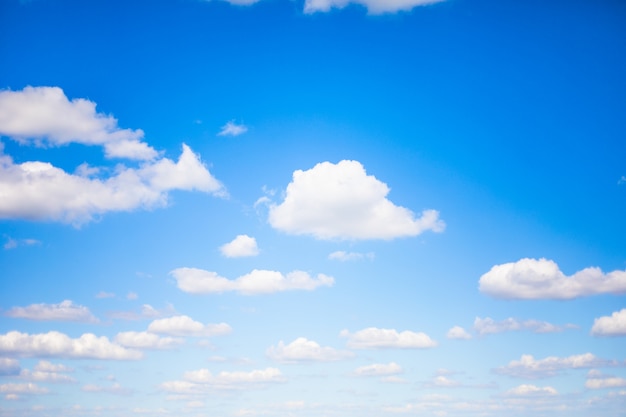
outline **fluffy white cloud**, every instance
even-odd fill
[[[592,335],[603,336],[626,336],[626,308],[614,313],[610,316],[605,316],[595,319],[591,331]]]
[[[594,389],[617,388],[626,387],[626,379],[619,377],[604,375],[596,370],[592,370],[588,373],[586,382],[585,387],[589,389]]]
[[[128,320],[138,320],[148,318],[154,319],[159,317],[170,316],[176,313],[173,305],[168,303],[165,308],[161,309],[157,309],[148,304],[143,304],[139,310],[140,311],[112,311],[107,313],[107,316],[113,319]]]
[[[220,136],[238,136],[242,134],[247,132],[248,128],[242,124],[237,124],[233,121],[229,121],[223,126],[218,134]],[[234,2],[233,0],[230,0],[231,3],[236,4],[240,4],[244,5],[247,4],[252,4],[258,0],[238,0],[238,2]]]
[[[62,333],[55,331],[39,334],[27,334],[16,331],[12,331],[0,336],[0,354],[23,357],[49,357],[95,359],[124,360],[134,360],[142,358],[142,352],[125,348],[117,344],[111,342],[108,338],[103,336],[99,337],[90,333],[84,334],[78,338],[73,339]]]
[[[33,304],[26,307],[14,307],[7,311],[6,315],[10,317],[44,321],[68,321],[94,323],[98,321],[92,314],[87,307],[75,304],[70,300],[65,300],[58,304]]]
[[[465,329],[459,326],[453,326],[447,333],[447,338],[452,339],[471,339],[472,337]]]
[[[56,146],[65,145],[73,142],[88,145],[99,145],[104,147],[107,157],[114,157],[145,160],[153,159],[158,155],[155,150],[142,141],[144,134],[142,130],[120,129],[117,124],[117,120],[111,116],[96,112],[96,104],[86,99],[74,99],[70,101],[59,87],[27,87],[20,91],[0,91],[0,135],[4,135],[24,143],[46,144]]]
[[[596,267],[586,268],[570,276],[564,275],[554,261],[543,259],[533,259],[525,258],[516,262],[497,265],[479,279],[479,290],[495,298],[512,299],[569,299],[597,294],[610,293],[617,294],[626,292],[626,271],[617,270],[606,274]]]
[[[220,182],[211,175],[206,167],[187,145],[183,145],[183,150],[177,162],[165,158],[152,162],[146,163],[139,168],[129,168],[119,164],[115,173],[107,178],[91,178],[75,174],[69,174],[63,170],[45,162],[31,161],[15,165],[10,157],[0,152],[0,194],[4,196],[0,201],[0,218],[17,218],[31,220],[53,220],[79,225],[92,220],[97,215],[112,211],[128,211],[140,208],[146,209],[167,205],[169,190],[195,190],[223,195],[225,191]]]
[[[547,322],[532,320],[521,321],[513,318],[508,318],[501,321],[496,321],[488,317],[484,318],[476,317],[474,324],[474,330],[480,335],[499,333],[508,331],[529,330],[535,333],[552,333],[562,331],[564,328]],[[566,327],[571,328],[576,327],[572,325],[567,325]]]
[[[292,181],[287,187],[284,201],[280,205],[270,204],[268,220],[272,227],[291,234],[308,234],[320,239],[389,239],[418,235],[427,230],[442,232],[446,225],[439,218],[439,213],[434,210],[424,210],[418,219],[410,209],[394,205],[386,197],[390,190],[388,186],[371,175],[367,175],[362,165],[357,161],[343,160],[336,164],[325,161],[306,171],[298,170],[294,172]]]
[[[341,331],[340,336],[348,338],[347,347],[355,349],[401,348],[406,349],[430,348],[437,346],[437,343],[424,333],[420,332],[405,331],[399,332],[394,329],[382,329],[371,327],[358,331],[353,334],[346,330]]]
[[[313,290],[321,286],[331,286],[335,283],[333,278],[320,273],[315,279],[305,272],[297,271],[290,272],[286,276],[279,272],[267,270],[255,270],[234,280],[230,280],[220,276],[215,272],[192,268],[178,268],[171,272],[177,282],[178,288],[185,292],[198,294],[219,293],[230,291],[236,291],[246,295],[263,294],[294,290]]]
[[[538,387],[534,385],[527,384],[523,384],[509,390],[505,394],[506,396],[515,397],[538,396],[550,396],[558,394],[557,390],[552,387],[548,386],[544,387]]]
[[[365,253],[340,251],[336,251],[328,255],[328,259],[332,260],[347,261],[351,261],[360,260],[366,258],[370,260],[373,260],[375,256],[373,252]]]
[[[161,337],[153,333],[145,332],[127,331],[118,333],[114,339],[116,343],[127,348],[142,349],[167,349],[179,346],[185,341],[183,339],[170,337]]]
[[[392,13],[400,11],[407,11],[419,6],[427,5],[439,2],[444,0],[305,0],[304,13],[327,12],[334,8],[343,8],[351,4],[355,4],[363,6],[367,8],[369,14],[373,14]]]
[[[353,375],[358,376],[384,376],[395,375],[403,373],[403,369],[395,362],[392,362],[388,364],[374,364],[360,367],[354,370]]]
[[[355,356],[350,352],[337,350],[330,347],[323,347],[316,342],[307,339],[303,337],[299,337],[292,342],[286,345],[282,340],[275,346],[268,348],[266,353],[268,357],[274,360],[287,363],[306,362],[316,361],[319,362],[325,362],[336,361],[345,359]]]
[[[13,358],[8,358],[0,357],[0,376],[9,375],[17,375],[20,371],[20,366],[19,361]]]
[[[239,257],[244,257],[255,256],[259,254],[259,248],[258,250],[256,239],[247,235],[238,235],[234,240],[221,246],[220,249],[222,255],[230,258]]]
[[[253,370],[249,372],[233,372],[223,371],[215,375],[211,373],[208,369],[202,369],[186,372],[182,378],[185,380],[167,381],[159,385],[161,389],[173,394],[184,395],[202,395],[212,390],[222,390],[249,389],[253,387],[262,387],[268,383],[281,383],[287,380],[278,368],[268,368],[259,370]]]
[[[187,336],[206,337],[224,335],[232,332],[232,328],[227,323],[211,324],[204,324],[194,320],[188,316],[184,315],[180,315],[167,318],[159,319],[152,321],[148,327],[148,332],[173,336]]]
[[[522,355],[521,360],[513,360],[506,366],[495,369],[496,373],[522,378],[530,378],[528,379],[551,377],[559,374],[563,371],[569,369],[585,369],[599,367],[617,366],[619,363],[615,361],[610,361],[598,358],[589,352],[585,354],[575,355],[563,358],[553,356],[538,360],[531,355]]]

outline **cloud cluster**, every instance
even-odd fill
[[[389,239],[419,235],[428,230],[442,232],[446,225],[439,218],[439,213],[434,210],[424,210],[418,219],[409,209],[395,205],[386,197],[390,190],[387,185],[367,173],[358,161],[343,160],[336,164],[325,162],[319,164],[307,171],[295,170],[292,181],[287,187],[284,201],[279,204],[270,204],[269,216],[268,220],[272,227],[287,233],[299,235],[304,234],[313,236],[319,239]]]
[[[405,331],[399,332],[394,329],[383,329],[372,327],[355,332],[357,333],[351,333],[347,330],[343,330],[339,335],[348,339],[347,346],[353,349],[370,349],[391,348],[412,349],[431,348],[437,346],[437,343],[424,333],[420,332]]]
[[[303,337],[299,337],[289,344],[285,344],[282,340],[275,346],[268,348],[266,352],[267,356],[273,360],[285,363],[308,362],[328,362],[346,359],[355,356],[352,352],[346,351],[342,351],[329,347],[323,347],[316,342]]]
[[[353,375],[358,376],[384,376],[397,375],[403,373],[403,368],[394,362],[392,362],[388,364],[374,364],[370,365],[362,366],[358,368],[353,371]]]
[[[230,258],[255,256],[259,254],[259,250],[257,244],[256,239],[247,235],[238,235],[234,240],[221,246],[220,251],[223,256]]]
[[[197,155],[186,145],[182,145],[182,152],[177,162],[164,158],[159,158],[156,152],[141,140],[144,132],[118,129],[116,119],[95,112],[95,104],[85,99],[68,100],[60,88],[52,87],[28,87],[21,91],[0,91],[0,133],[25,144],[63,145],[71,142],[83,144],[103,146],[108,157],[122,157],[143,161],[137,169],[118,164],[112,172],[84,164],[78,167],[75,173],[69,173],[47,162],[31,161],[16,163],[0,149],[0,217],[7,219],[48,220],[59,221],[79,225],[92,220],[96,216],[111,211],[128,211],[140,208],[147,209],[166,205],[169,191],[176,190],[198,191],[220,195],[226,195],[221,183],[213,177]]]
[[[626,336],[626,308],[614,313],[610,316],[605,316],[595,319],[591,331],[592,334],[598,336]]]
[[[538,360],[531,355],[522,355],[521,360],[513,360],[506,366],[495,369],[496,373],[515,377],[531,379],[551,377],[559,374],[568,369],[586,369],[600,367],[619,366],[618,362],[601,359],[590,353],[575,355],[563,358],[553,356]]]
[[[557,390],[552,387],[548,386],[544,387],[539,387],[534,385],[528,384],[523,384],[508,390],[505,394],[505,396],[514,397],[526,397],[530,396],[534,397],[539,396],[552,396],[558,394]]]
[[[185,315],[180,315],[172,317],[154,320],[148,327],[148,332],[159,334],[164,334],[172,336],[208,337],[228,334],[232,332],[232,327],[225,323],[213,324],[203,324]]]
[[[427,5],[439,2],[444,0],[305,0],[304,13],[328,12],[333,8],[341,9],[351,4],[360,5],[367,8],[369,14],[373,14],[394,13],[400,11],[407,11],[419,6]]]
[[[617,270],[606,274],[596,267],[586,268],[570,276],[563,274],[555,262],[547,259],[535,259],[525,258],[518,261],[494,266],[490,271],[480,277],[479,284],[480,291],[496,298],[509,299],[570,299],[604,293],[620,294],[626,292],[626,271]]]
[[[547,322],[534,320],[528,320],[522,321],[512,318],[508,318],[501,321],[496,321],[489,317],[484,318],[476,317],[474,324],[474,330],[480,335],[500,333],[510,331],[528,330],[537,333],[551,333],[563,331],[564,327],[557,326]],[[567,325],[566,328],[571,328],[576,326],[571,325]]]
[[[84,359],[132,360],[141,359],[143,355],[140,351],[125,348],[118,344],[110,342],[108,338],[103,336],[99,337],[91,333],[87,333],[75,339],[56,331],[38,334],[30,334],[12,331],[0,336],[0,353],[8,356],[29,357],[50,357]]]
[[[600,372],[596,370],[592,370],[587,374],[587,379],[585,385],[586,388],[591,389],[619,388],[626,387],[626,379],[609,375],[605,375]]]
[[[87,307],[75,304],[70,300],[65,300],[58,304],[47,304],[43,303],[30,305],[25,307],[14,307],[8,310],[5,315],[11,317],[42,321],[70,321],[77,322],[94,323],[98,321],[92,314]]]
[[[232,390],[241,389],[260,388],[269,383],[281,383],[287,380],[278,368],[268,368],[260,370],[253,370],[249,372],[231,372],[223,371],[215,375],[207,369],[202,369],[186,372],[183,377],[183,380],[167,381],[159,385],[162,390],[172,394],[185,395],[203,395],[213,390]]]
[[[317,278],[312,278],[308,273],[301,271],[294,271],[284,275],[280,272],[268,270],[255,270],[234,280],[230,280],[220,276],[215,272],[194,268],[179,268],[170,272],[177,282],[178,288],[185,292],[199,294],[221,293],[235,291],[245,295],[264,294],[295,290],[313,290],[321,286],[331,286],[335,283],[333,278],[319,273]]]
[[[156,334],[143,331],[141,332],[133,331],[119,332],[115,338],[115,343],[128,348],[139,349],[168,349],[177,347],[184,343],[184,339],[169,337],[161,337]]]

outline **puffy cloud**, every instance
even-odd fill
[[[558,394],[557,390],[552,387],[548,386],[544,387],[538,387],[534,385],[524,384],[508,390],[505,394],[505,396],[513,397],[542,396],[552,396]]]
[[[87,307],[75,304],[70,300],[65,300],[58,304],[33,304],[26,307],[14,307],[7,311],[6,315],[10,317],[44,321],[68,321],[93,323],[98,321],[92,314]]]
[[[170,337],[161,337],[155,334],[147,332],[126,331],[118,333],[114,339],[116,343],[127,348],[142,349],[167,349],[179,346],[185,341],[183,339]]]
[[[163,309],[157,309],[148,304],[143,304],[138,312],[136,311],[113,311],[106,314],[112,319],[129,320],[138,320],[148,318],[152,319],[165,316],[170,316],[176,313],[173,305],[169,304]]]
[[[374,364],[360,367],[354,370],[353,375],[358,376],[384,376],[395,375],[403,373],[403,369],[395,362],[392,362],[388,364]]]
[[[513,360],[507,366],[494,369],[497,373],[515,377],[532,379],[539,378],[551,377],[559,374],[563,371],[569,369],[585,369],[597,367],[619,366],[619,363],[615,361],[610,361],[598,358],[589,352],[584,354],[574,355],[563,358],[551,356],[543,359],[537,360],[531,355],[522,355],[520,360]]]
[[[437,346],[437,343],[424,333],[420,332],[405,331],[399,332],[394,329],[382,329],[371,327],[356,332],[352,334],[348,330],[343,330],[339,336],[348,338],[347,347],[355,349],[368,349],[391,348],[413,349],[424,348],[429,348]]]
[[[614,313],[610,316],[605,316],[595,319],[591,331],[592,334],[598,336],[626,336],[626,308]]]
[[[479,284],[479,290],[495,298],[512,299],[569,299],[597,294],[610,293],[617,294],[626,292],[626,271],[617,270],[606,274],[596,267],[586,268],[570,276],[563,274],[556,263],[550,260],[525,258],[515,262],[493,266],[490,271],[480,277]]]
[[[0,357],[0,376],[15,375],[19,374],[21,368],[20,367],[19,361],[13,358],[8,358]]]
[[[239,257],[244,257],[255,256],[259,254],[259,248],[258,250],[256,239],[247,235],[238,235],[234,240],[221,246],[220,249],[222,255],[230,258]]]
[[[305,0],[304,13],[327,12],[334,8],[340,9],[352,4],[360,5],[367,8],[369,14],[373,14],[394,13],[400,11],[407,11],[419,6],[427,5],[439,2],[444,0]]]
[[[439,213],[434,210],[424,210],[418,219],[409,209],[395,205],[386,197],[390,190],[388,186],[371,175],[367,175],[362,165],[357,161],[343,160],[336,164],[325,161],[306,171],[298,170],[294,172],[292,181],[287,187],[285,199],[280,205],[270,204],[269,221],[272,227],[290,234],[308,234],[320,239],[389,239],[418,235],[428,230],[439,232],[445,228],[445,224],[439,218]]]
[[[174,316],[174,317],[159,319],[152,321],[148,327],[148,332],[173,336],[189,336],[206,337],[224,335],[232,332],[232,328],[227,323],[211,324],[203,324],[185,315]]]
[[[332,260],[347,261],[351,261],[360,260],[366,258],[370,260],[373,260],[375,256],[373,252],[365,253],[340,251],[336,251],[328,255],[328,259]]]
[[[465,329],[459,326],[453,326],[447,333],[447,338],[452,339],[471,339],[472,337]]]
[[[92,220],[97,215],[112,211],[129,211],[139,208],[148,209],[167,204],[169,190],[196,190],[221,195],[225,193],[221,183],[212,176],[206,167],[187,145],[183,145],[182,153],[177,162],[165,158],[145,164],[139,168],[128,168],[120,164],[113,175],[103,179],[87,177],[69,173],[46,162],[32,161],[19,164],[14,164],[11,158],[0,153],[0,194],[4,195],[0,202],[0,218],[15,218],[31,220],[52,220],[80,225]]]
[[[309,340],[303,337],[299,337],[289,344],[286,345],[281,339],[277,346],[271,346],[266,353],[268,357],[274,360],[287,363],[306,362],[326,362],[343,360],[355,356],[350,352],[337,350],[333,348],[320,346],[317,342]]]
[[[284,275],[280,272],[268,270],[255,270],[234,280],[230,280],[220,276],[215,272],[192,268],[178,268],[171,272],[177,282],[178,288],[185,292],[198,294],[219,293],[230,291],[236,291],[246,295],[263,294],[294,290],[313,290],[321,286],[331,286],[335,283],[333,278],[319,273],[317,278],[313,278],[303,271],[294,271]]]
[[[612,376],[608,375],[604,375],[600,372],[596,370],[592,370],[588,373],[586,382],[585,387],[589,389],[594,389],[617,388],[626,387],[626,379],[619,377]]]
[[[103,145],[107,157],[112,157],[145,160],[153,159],[158,155],[155,150],[142,141],[144,134],[142,130],[120,129],[117,124],[117,120],[111,116],[96,112],[96,104],[86,99],[74,99],[70,101],[59,87],[32,87],[28,86],[21,91],[0,91],[0,135],[5,135],[24,143],[46,144],[56,146],[66,145],[73,142],[88,145]]]
[[[253,370],[249,372],[230,372],[224,371],[214,375],[207,369],[202,369],[186,372],[183,377],[184,380],[167,381],[159,385],[161,389],[173,394],[184,395],[201,395],[213,390],[222,390],[249,389],[253,387],[262,387],[268,383],[281,383],[287,380],[278,368],[267,368],[260,370]]]
[[[554,325],[547,322],[531,320],[520,321],[511,317],[501,321],[496,321],[488,317],[484,318],[476,317],[474,324],[474,329],[478,334],[482,335],[498,333],[509,331],[529,330],[535,333],[552,333],[561,331],[565,328]],[[576,327],[572,325],[567,325],[566,327],[571,328]]]
[[[247,132],[248,128],[242,124],[237,124],[233,121],[229,121],[223,126],[218,134],[220,136],[238,136],[242,134]],[[231,0],[230,2],[236,4],[251,4],[259,0],[237,0],[240,2],[236,3]]]
[[[73,339],[62,333],[55,331],[39,334],[27,334],[16,331],[12,331],[0,336],[0,354],[23,357],[46,357],[119,360],[134,360],[142,358],[142,352],[125,348],[117,344],[111,342],[108,338],[103,336],[99,337],[90,333],[84,334],[78,338]]]

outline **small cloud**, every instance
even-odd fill
[[[41,241],[34,239],[15,239],[8,236],[6,236],[6,241],[3,247],[6,250],[14,249],[20,246],[29,246],[40,245]]]
[[[471,339],[472,337],[465,329],[459,326],[453,326],[447,333],[447,338],[452,339],[464,340]]]
[[[597,370],[592,370],[587,374],[587,379],[585,385],[586,388],[591,389],[619,388],[626,387],[626,379],[609,375],[605,375]]]
[[[102,291],[98,292],[95,297],[99,299],[112,298],[116,297],[115,296],[115,294],[113,293]]]
[[[164,309],[156,309],[148,304],[143,304],[139,311],[114,311],[107,313],[108,317],[114,319],[125,320],[129,320],[152,319],[161,317],[170,316],[176,314],[176,311],[172,304],[167,304]]]
[[[362,366],[358,368],[353,371],[353,375],[361,377],[368,376],[385,376],[396,375],[400,374],[404,372],[402,368],[396,362],[392,362],[388,364],[374,364],[370,365]]]
[[[548,386],[544,387],[540,387],[533,385],[527,384],[523,384],[509,390],[505,394],[505,396],[510,397],[534,397],[549,396],[553,396],[558,394],[557,390],[552,387]]]
[[[153,333],[145,332],[127,331],[118,333],[114,339],[116,343],[127,348],[140,349],[168,349],[177,347],[184,343],[184,340],[180,338],[168,337],[162,337]]]
[[[70,300],[65,300],[58,304],[34,304],[24,307],[14,307],[7,311],[6,316],[14,318],[20,318],[41,321],[68,321],[94,323],[98,321],[91,313],[87,307],[75,304]]]
[[[512,318],[508,318],[501,321],[496,321],[488,317],[484,318],[476,317],[474,324],[474,330],[480,335],[500,333],[508,331],[515,331],[528,330],[534,333],[551,333],[560,332],[567,328],[577,328],[577,326],[570,324],[563,326],[557,326],[547,322],[534,320],[528,320],[522,321]]]
[[[389,13],[396,13],[402,11],[409,11],[416,7],[428,5],[440,2],[445,0],[402,0],[398,1],[382,0],[305,0],[304,7],[304,13],[309,14],[320,12],[329,12],[332,8],[342,9],[351,4],[356,4],[367,8],[368,14],[375,15]]]
[[[538,360],[531,355],[522,355],[520,360],[513,360],[506,366],[494,369],[495,373],[514,377],[531,379],[551,377],[559,375],[564,371],[570,369],[586,369],[600,367],[605,367],[618,366],[619,362],[601,359],[590,353],[586,353],[562,358],[553,356]]]
[[[348,338],[347,347],[354,349],[379,349],[384,348],[419,349],[437,347],[437,343],[424,333],[420,332],[405,331],[399,332],[394,329],[382,329],[370,327],[352,334],[347,330],[343,330],[339,336]]]
[[[592,334],[596,336],[626,336],[626,308],[614,313],[610,316],[605,316],[595,319],[591,331]]]
[[[621,185],[626,184],[626,176],[621,176],[621,177],[618,181],[618,185]]]
[[[342,351],[329,347],[320,346],[317,342],[301,337],[286,345],[281,339],[277,346],[271,346],[266,353],[268,357],[274,360],[287,363],[308,362],[326,362],[337,361],[353,357],[354,353],[347,351]]]
[[[220,251],[222,255],[229,258],[242,257],[246,257],[255,256],[259,254],[259,250],[257,244],[256,239],[247,235],[238,235],[234,240],[221,246]]]
[[[242,134],[247,132],[248,128],[242,124],[237,124],[233,121],[229,121],[223,126],[218,134],[220,136],[238,136]]]
[[[81,389],[83,392],[94,393],[104,393],[118,395],[126,396],[131,395],[133,391],[127,388],[123,388],[119,383],[115,383],[110,386],[106,386],[91,384],[84,385]]]
[[[192,336],[201,337],[218,336],[228,334],[232,332],[232,328],[227,323],[211,324],[204,324],[194,320],[188,316],[184,315],[181,315],[168,318],[159,319],[152,321],[148,327],[148,332],[173,336]]]
[[[349,261],[355,261],[365,259],[374,260],[375,256],[373,252],[366,253],[352,252],[336,251],[328,255],[328,259],[333,260],[344,261],[342,262]]]
[[[130,300],[135,300],[139,297],[138,296],[137,294],[133,292],[129,292],[126,296],[127,299]]]

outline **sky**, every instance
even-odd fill
[[[0,417],[88,416],[295,417],[511,416],[626,417],[626,5],[623,1],[369,0],[0,0]]]

